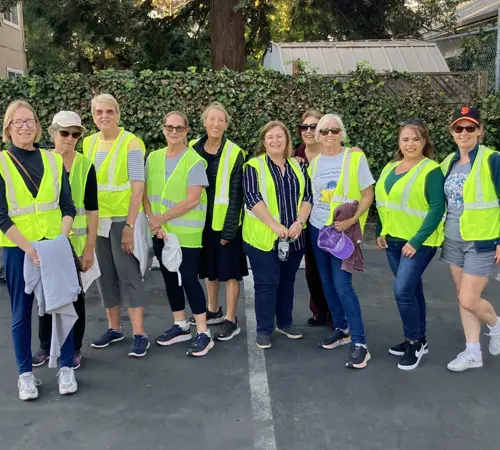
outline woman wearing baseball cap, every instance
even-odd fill
[[[462,107],[455,111],[450,130],[457,146],[456,151],[448,156],[441,165],[445,178],[444,191],[447,203],[447,212],[444,228],[444,241],[441,260],[449,264],[459,300],[460,314],[466,341],[466,349],[447,365],[449,370],[459,372],[483,366],[479,337],[482,323],[488,326],[490,339],[489,352],[493,355],[500,355],[500,322],[492,305],[480,297],[487,284],[494,265],[500,263],[500,210],[499,206],[500,190],[500,153],[479,144],[484,130],[478,108]]]

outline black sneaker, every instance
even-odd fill
[[[206,316],[207,322],[206,320],[207,325],[215,325],[220,324],[225,320],[222,308],[220,306],[217,312],[212,312],[207,309]],[[196,324],[194,317],[189,318],[189,323],[191,326],[195,326]]]
[[[256,340],[256,344],[258,348],[263,349],[268,349],[272,347],[271,338],[271,336],[262,334],[258,334]]]
[[[193,356],[197,357],[204,356],[208,353],[208,351],[214,347],[214,342],[206,333],[202,333],[198,332],[196,336],[188,350],[186,354],[189,356]]]
[[[367,349],[363,346],[354,344],[355,343],[350,343],[349,350],[348,359],[345,365],[346,367],[351,368],[362,369],[366,367],[369,360],[370,360],[371,356]]]
[[[405,341],[392,347],[389,349],[389,353],[396,356],[403,356],[405,353],[408,343],[407,339]],[[424,354],[428,354],[428,344],[425,338],[422,338],[420,341],[422,344],[424,348]]]
[[[332,335],[327,337],[318,343],[318,346],[325,349],[333,349],[339,346],[345,345],[351,343],[351,336],[347,333],[342,330],[337,328],[333,331]]]
[[[310,327],[322,326],[326,326],[327,325],[326,321],[314,316],[307,320],[306,325]]]
[[[425,354],[425,349],[422,343],[418,341],[407,341],[406,349],[404,354],[401,358],[398,364],[398,369],[409,371],[417,368],[423,355]]]
[[[279,328],[277,327],[275,328],[277,332],[282,334],[289,338],[290,339],[300,339],[304,336],[303,335],[294,325],[290,325],[285,327]]]
[[[221,325],[219,332],[215,335],[215,340],[220,341],[226,341],[231,339],[240,333],[241,329],[238,324],[237,319],[234,323],[226,318]]]

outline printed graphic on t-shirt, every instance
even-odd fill
[[[325,189],[321,189],[318,197],[318,201],[327,203],[331,203],[331,199],[336,188],[338,183],[337,182],[332,180],[333,181],[331,181],[327,183],[327,187]]]
[[[451,173],[446,180],[444,187],[445,196],[446,196],[449,209],[463,209],[464,202],[463,191],[464,184],[468,177],[468,173]]]

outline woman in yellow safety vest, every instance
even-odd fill
[[[422,282],[422,275],[435,254],[443,239],[443,216],[445,209],[445,201],[443,189],[444,178],[438,163],[432,160],[434,156],[434,147],[423,119],[415,118],[401,123],[399,130],[399,150],[394,160],[385,166],[376,185],[375,191],[378,214],[377,234],[377,248],[385,250],[390,267],[395,276],[394,293],[403,325],[405,341],[390,348],[389,354],[401,356],[398,367],[403,370],[412,370],[418,367],[423,355],[429,353],[426,338],[426,305]]]
[[[72,111],[61,111],[53,117],[49,132],[54,143],[54,152],[60,155],[63,159],[64,168],[69,177],[72,195],[76,210],[76,216],[74,220],[70,239],[77,256],[82,260],[82,267],[85,272],[94,265],[94,255],[98,223],[98,205],[97,182],[95,168],[89,159],[75,150],[77,142],[87,130],[82,125],[80,116]],[[49,358],[49,354],[52,329],[52,316],[47,314],[39,318],[39,330],[40,348],[33,357],[33,367],[42,366]],[[74,350],[73,365],[74,369],[79,368],[81,363],[81,350],[85,327],[85,296],[82,290],[74,306],[79,318],[74,326]]]
[[[489,352],[493,355],[500,355],[500,322],[492,305],[481,297],[483,291],[487,284],[494,265],[500,263],[500,210],[499,206],[500,192],[500,153],[479,144],[484,130],[478,109],[464,106],[455,110],[450,130],[457,146],[456,151],[448,156],[441,165],[445,178],[444,191],[447,203],[447,212],[444,228],[444,242],[441,256],[441,260],[449,264],[459,301],[460,314],[466,341],[466,349],[447,365],[449,370],[459,372],[483,366],[480,342],[480,332],[482,323],[488,326],[490,339]]]
[[[157,345],[165,346],[191,340],[190,324],[186,321],[184,291],[188,299],[196,323],[197,333],[186,353],[190,356],[205,356],[214,345],[206,320],[206,299],[198,277],[198,269],[207,208],[207,199],[205,188],[208,184],[205,160],[193,150],[187,147],[186,137],[189,130],[188,120],[183,113],[174,111],[166,115],[163,122],[163,133],[167,142],[167,147],[150,153],[146,165],[146,188],[144,196],[144,205],[153,237],[153,246],[165,283],[168,298],[174,318],[174,325],[156,338]],[[182,262],[178,270],[180,278],[177,273],[169,271],[163,264],[162,253],[167,242],[171,246],[177,239],[182,253]]]
[[[147,241],[140,239],[142,230],[146,225],[146,219],[142,209],[142,197],[144,189],[144,166],[145,146],[141,139],[119,126],[120,108],[116,99],[111,94],[100,94],[93,98],[91,104],[92,117],[99,132],[85,138],[83,144],[83,152],[94,165],[97,175],[99,211],[99,224],[96,245],[96,254],[102,275],[97,279],[102,305],[106,310],[109,327],[102,335],[91,343],[91,347],[101,349],[124,339],[124,334],[121,326],[120,311],[122,306],[127,307],[133,331],[133,343],[127,355],[134,357],[143,357],[151,345],[144,330],[144,303],[143,278],[147,262]]]
[[[221,103],[214,102],[205,109],[201,118],[207,133],[202,137],[190,142],[190,147],[208,162],[206,171],[209,183],[206,189],[207,197],[207,217],[202,242],[199,276],[205,279],[208,297],[207,324],[221,324],[220,331],[215,335],[216,340],[227,341],[241,332],[237,320],[236,311],[242,277],[248,275],[248,270],[242,242],[241,225],[243,194],[242,180],[245,152],[236,144],[228,139],[225,134],[231,117]],[[225,317],[218,301],[220,282],[226,282],[227,311]],[[189,320],[194,325],[194,317]]]
[[[25,294],[24,264],[25,254],[39,267],[40,260],[31,242],[57,238],[61,233],[69,237],[76,212],[71,196],[71,190],[68,177],[63,168],[62,158],[54,153],[39,149],[37,145],[43,134],[35,110],[25,101],[15,101],[9,105],[5,114],[3,126],[3,142],[10,145],[10,149],[0,152],[0,244],[3,250],[7,287],[11,300],[12,322],[12,335],[19,374],[18,387],[20,400],[29,400],[38,398],[38,381],[34,377],[32,371],[31,340],[31,317],[34,294]],[[60,394],[76,393],[77,385],[73,370],[73,332],[71,331],[61,349],[60,367],[58,378]]]
[[[274,330],[292,339],[302,339],[302,334],[293,324],[292,315],[295,277],[305,250],[305,235],[303,231],[311,210],[311,196],[310,183],[304,164],[292,159],[292,139],[288,129],[281,121],[271,121],[260,130],[256,154],[245,166],[244,181],[244,192],[246,205],[243,226],[244,249],[250,261],[254,280],[255,300],[255,308],[257,327],[256,346],[264,350],[271,347],[271,336]]]
[[[373,186],[374,182],[365,155],[359,151],[353,152],[344,146],[347,136],[342,120],[337,114],[327,114],[320,119],[316,128],[316,138],[323,146],[323,152],[314,158],[308,168],[313,192],[313,207],[310,219],[310,235],[324,291],[332,316],[334,326],[333,333],[319,343],[320,348],[331,349],[350,343],[346,367],[359,369],[366,367],[370,354],[367,349],[363,323],[359,300],[352,286],[352,268],[362,269],[362,257],[356,258],[356,251],[353,255],[354,260],[347,268],[347,263],[319,247],[318,242],[319,232],[323,227],[333,225],[337,231],[351,233],[357,235],[357,240],[361,241],[368,210],[373,201]],[[335,219],[338,210],[347,212],[340,217],[348,217],[342,220]],[[356,208],[351,205],[355,202],[359,202]],[[353,243],[359,247],[358,242]]]

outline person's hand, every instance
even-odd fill
[[[32,260],[34,264],[38,267],[40,267],[40,263],[38,255],[35,249],[31,246],[30,247],[26,253]]]
[[[402,254],[406,257],[411,258],[415,255],[416,251],[408,242],[403,246],[402,250]]]
[[[497,245],[496,247],[495,262],[496,264],[500,264],[500,245]]]
[[[353,216],[352,218],[347,219],[342,221],[335,221],[334,224],[335,229],[340,232],[344,232],[356,223],[356,221]]]
[[[388,246],[387,245],[386,237],[384,236],[378,236],[376,239],[376,244],[378,249],[381,250],[387,249]]]
[[[279,238],[286,238],[288,235],[288,229],[284,226],[280,224],[276,223],[275,225],[271,227],[273,232],[277,234]]]
[[[356,146],[357,147],[351,147],[349,150],[350,153],[357,152],[359,152],[364,153],[362,149]]]
[[[134,248],[134,230],[132,229],[128,226],[124,226],[122,234],[121,245],[124,252],[130,255],[133,254]]]
[[[83,251],[83,253],[81,259],[83,270],[85,272],[89,269],[94,265],[94,249],[91,247],[85,247]]]
[[[163,224],[162,217],[161,215],[155,215],[151,217],[150,217],[148,222],[149,226],[150,229],[153,234],[156,234]]]
[[[301,157],[295,156],[294,158],[297,162],[301,163],[305,163],[307,162],[306,159]]]
[[[303,228],[301,223],[297,221],[293,223],[288,230],[288,237],[292,239],[296,239],[301,235],[302,231]]]
[[[156,236],[158,239],[162,239],[166,241],[168,240],[168,238],[167,234],[163,228],[158,228],[160,229],[156,232]]]
[[[230,241],[229,240],[221,239],[220,243],[222,246],[226,246]]]

